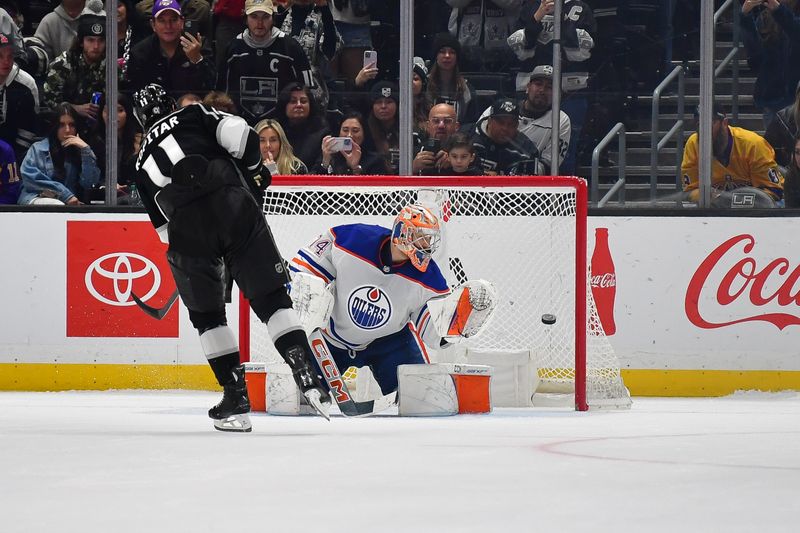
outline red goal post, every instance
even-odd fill
[[[434,257],[452,287],[468,279],[487,279],[496,285],[499,301],[494,317],[480,335],[463,343],[468,350],[484,353],[529,352],[536,369],[534,394],[573,393],[576,410],[587,410],[590,405],[623,407],[631,403],[619,374],[619,365],[602,330],[591,296],[587,258],[587,188],[585,180],[576,177],[520,176],[416,177],[357,176],[275,176],[265,196],[264,212],[280,252],[286,260],[328,228],[339,224],[368,223],[389,226],[401,206],[418,201],[435,208],[443,223],[443,247]],[[254,316],[245,300],[241,300],[239,325],[242,360],[278,361],[264,327]],[[543,324],[542,314],[556,315],[556,324]]]

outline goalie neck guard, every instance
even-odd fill
[[[403,208],[395,219],[392,232],[392,243],[409,258],[413,266],[422,272],[426,271],[433,254],[439,246],[440,238],[440,227],[438,219],[428,208],[418,204],[412,204]]]

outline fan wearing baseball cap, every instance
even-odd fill
[[[245,119],[252,125],[265,118],[273,117],[281,89],[295,83],[314,88],[314,80],[308,58],[303,49],[294,39],[273,25],[274,3],[270,0],[247,0],[244,7],[247,28],[229,43],[218,79],[217,88],[230,94]]]
[[[491,106],[489,116],[477,122],[473,131],[473,143],[477,156],[487,175],[491,175],[515,173],[515,169],[521,162],[532,161],[535,165],[534,173],[540,173],[539,154],[537,149],[530,140],[519,132],[519,106],[514,100],[507,98],[500,98]]]
[[[181,4],[176,0],[155,0],[152,10],[152,19],[150,23],[154,33],[131,48],[130,61],[127,72],[132,91],[138,90],[152,83],[160,85],[168,92],[174,94],[189,92],[207,91],[213,89],[216,76],[216,72],[209,48],[204,45],[205,37],[199,33],[186,32],[184,26],[185,20],[181,10]]]
[[[57,57],[51,64],[43,88],[43,105],[53,110],[61,102],[69,102],[77,113],[83,117],[87,124],[91,124],[98,119],[99,105],[91,102],[93,92],[105,93],[106,12],[102,10],[102,1],[93,0],[78,19],[78,29],[76,37],[70,49]]]

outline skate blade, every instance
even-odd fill
[[[323,417],[330,422],[330,416],[329,412],[330,408],[330,402],[321,402],[321,395],[319,391],[315,389],[310,389],[303,394],[311,406]]]
[[[252,432],[252,425],[248,414],[231,415],[224,419],[214,419],[213,422],[216,430],[229,432]]]

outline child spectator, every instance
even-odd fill
[[[265,165],[272,173],[273,164],[275,169],[274,174],[283,175],[299,175],[308,173],[307,166],[298,158],[294,154],[293,148],[287,139],[284,130],[277,121],[272,119],[265,119],[256,124],[255,129],[259,136],[261,154]]]
[[[33,144],[24,159],[20,171],[22,179],[22,189],[18,202],[22,205],[36,204],[67,205],[80,205],[85,193],[100,181],[100,172],[95,155],[89,146],[79,135],[80,117],[69,103],[61,103],[55,111],[55,123],[47,137]]]
[[[452,169],[449,174],[455,176],[472,176],[483,175],[483,172],[475,166],[476,156],[475,149],[467,135],[463,133],[457,133],[450,137],[445,148],[448,153],[449,161]]]

